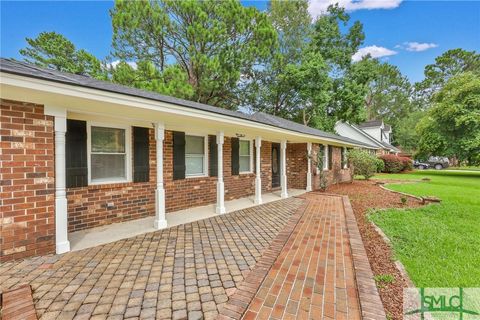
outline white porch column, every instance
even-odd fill
[[[154,229],[163,229],[167,227],[167,222],[165,212],[165,192],[164,188],[163,165],[163,152],[164,130],[164,123],[155,123],[155,129],[156,151],[156,170],[157,174],[156,178],[155,205],[155,210]]]
[[[223,169],[223,154],[224,132],[218,132],[216,137],[217,147],[217,154],[218,158],[217,163],[217,167],[218,171],[217,175],[218,179],[217,184],[217,197],[216,214],[224,214],[226,211],[224,201],[224,192]]]
[[[281,144],[281,151],[280,160],[281,168],[280,166],[281,172],[281,197],[283,198],[287,198],[288,196],[287,187],[286,156],[287,141],[282,139]]]
[[[55,114],[55,194],[55,223],[56,245],[56,253],[59,254],[70,251],[70,244],[68,238],[68,217],[66,191],[66,163],[65,152],[66,116],[66,110],[61,110],[59,115]]]
[[[307,180],[306,191],[308,192],[312,191],[312,163],[311,159],[312,153],[312,144],[313,143],[309,142],[307,144],[308,161],[307,159]]]
[[[255,204],[262,204],[263,200],[262,199],[262,195],[261,174],[261,142],[262,140],[260,136],[255,137],[256,158],[256,167],[255,188]]]

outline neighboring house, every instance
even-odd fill
[[[365,149],[370,150],[370,152],[379,155],[390,154],[394,154],[396,155],[401,152],[400,150],[391,144],[393,133],[390,125],[384,124],[382,120],[372,120],[356,125],[350,124],[347,122],[338,121],[335,125],[335,131],[338,135],[356,140],[368,145]]]
[[[323,151],[324,169],[329,183],[333,183],[352,180],[346,160],[346,148],[365,147],[364,143],[318,130],[276,117],[260,113],[249,115],[76,75],[45,69],[25,63],[0,59],[1,134],[0,209],[1,215],[1,242],[0,262],[36,255],[70,251],[69,233],[99,226],[153,216],[155,229],[167,228],[166,213],[202,205],[216,204],[216,213],[225,213],[225,200],[254,196],[256,204],[262,204],[262,193],[279,189],[283,198],[289,196],[287,187],[310,190],[320,187],[320,179],[315,164],[319,150]]]

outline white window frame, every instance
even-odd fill
[[[185,132],[185,143],[186,141],[186,137],[188,136],[192,136],[203,137],[204,141],[204,161],[203,165],[204,171],[202,174],[187,174],[186,171],[186,155],[187,157],[186,148],[186,144],[185,147],[185,178],[192,178],[207,177],[208,175],[209,170],[208,165],[209,162],[208,157],[209,152],[208,151],[208,135],[195,133],[187,132]],[[215,146],[217,146],[216,143]]]
[[[132,182],[132,149],[131,145],[132,139],[131,126],[124,125],[112,123],[108,123],[96,122],[87,121],[87,155],[88,177],[88,185],[97,185],[117,183],[121,183]],[[91,126],[98,127],[103,127],[119,129],[125,129],[125,158],[126,178],[120,179],[100,179],[92,180],[91,173],[92,173],[91,160],[91,136]]]
[[[239,171],[239,174],[248,174],[253,173],[253,140],[251,139],[240,138],[239,141],[248,141],[249,143],[249,160],[250,166],[249,164],[250,170],[246,171]],[[240,144],[239,147],[239,167],[240,165],[240,156],[241,158],[240,151]]]
[[[329,169],[328,167],[329,157],[329,145],[327,144],[323,144],[324,148],[323,170],[326,171],[330,170]]]

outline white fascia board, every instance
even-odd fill
[[[361,134],[369,139],[376,144],[376,145],[380,147],[376,149],[384,149],[383,145],[382,145],[373,137],[367,133],[353,125],[349,124],[351,127]]]
[[[272,132],[285,134],[305,139],[305,142],[314,142],[318,143],[329,142],[347,146],[364,147],[363,145],[346,142],[340,140],[306,134],[273,126],[231,116],[216,114],[207,111],[190,108],[171,103],[152,100],[140,97],[136,97],[97,89],[62,83],[7,73],[0,71],[0,83],[24,89],[36,90],[42,92],[69,96],[79,98],[105,102],[166,113],[196,117],[202,119],[217,121],[233,125],[238,125]]]

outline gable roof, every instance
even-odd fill
[[[383,121],[381,120],[371,120],[358,124],[359,129],[360,128],[376,127],[380,127],[382,125]]]
[[[173,104],[184,107],[251,121],[297,132],[322,138],[332,139],[338,142],[364,146],[364,143],[351,139],[343,137],[280,118],[262,113],[251,115],[240,112],[216,107],[209,105],[187,100],[177,98],[139,89],[117,84],[111,82],[94,79],[87,76],[73,74],[44,68],[31,64],[10,59],[0,58],[0,71],[6,73],[60,83],[75,86],[100,90],[135,97]]]

